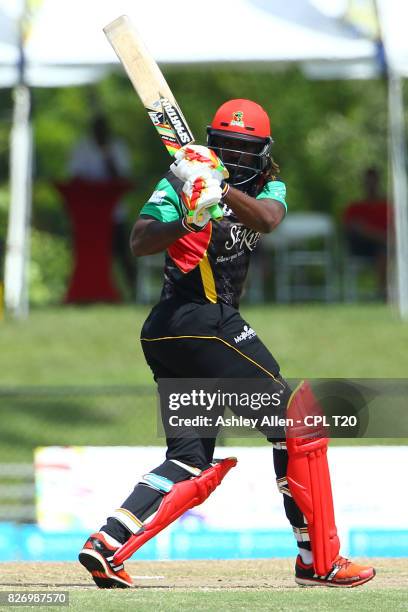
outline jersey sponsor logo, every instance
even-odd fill
[[[217,257],[216,262],[217,264],[224,263],[229,263],[234,262],[237,258],[242,256],[246,252],[243,250],[241,250],[229,256],[224,256],[222,255]]]
[[[240,250],[245,247],[252,252],[256,247],[260,237],[260,233],[250,229],[238,224],[233,224],[230,229],[230,238],[225,244],[225,249],[230,250],[237,245]]]
[[[166,195],[166,191],[162,190],[155,190],[151,196],[148,202],[151,203],[157,204],[161,203]]]
[[[236,345],[243,341],[246,340],[256,337],[256,333],[252,328],[247,325],[244,325],[243,331],[238,336],[234,337],[234,341]]]
[[[172,126],[176,133],[180,142],[183,144],[187,144],[192,141],[192,137],[187,126],[184,121],[179,112],[170,102],[167,98],[162,98],[161,102],[167,118],[171,126]]]

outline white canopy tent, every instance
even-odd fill
[[[29,69],[40,65],[61,67],[111,65],[117,61],[102,32],[102,27],[121,14],[129,14],[157,61],[167,63],[214,62],[227,61],[262,61],[275,62],[319,59],[336,60],[369,58],[373,56],[373,44],[359,35],[352,28],[320,13],[309,0],[290,0],[286,5],[278,0],[207,0],[204,8],[189,0],[176,0],[170,5],[163,0],[156,0],[153,4],[143,0],[43,0],[34,18],[25,47]],[[37,81],[33,70],[30,85],[44,85]]]
[[[13,19],[2,10],[0,5],[0,64],[11,67],[15,65],[18,59],[18,49],[16,48],[15,25]],[[3,74],[1,78],[3,79]]]
[[[206,0],[205,9],[190,0],[176,0],[170,5],[163,0],[158,0],[153,4],[143,0],[43,0],[32,21],[30,31],[24,45],[26,64],[24,79],[27,86],[60,86],[96,80],[108,69],[117,64],[117,59],[102,33],[102,27],[121,14],[129,14],[156,59],[163,63],[220,62],[266,62],[270,64],[286,62],[315,62],[336,63],[344,67],[361,63],[374,67],[376,51],[375,45],[345,24],[322,14],[310,0],[292,0],[284,4],[279,0]],[[14,136],[20,132],[20,137],[13,140],[10,219],[6,266],[5,291],[6,307],[17,315],[26,312],[26,296],[24,276],[28,251],[27,244],[30,197],[30,168],[26,163],[26,181],[17,170],[16,165],[21,167],[23,159],[29,160],[28,112],[15,112]],[[15,64],[19,56],[18,45],[19,37],[15,11],[13,21],[2,31],[5,21],[0,18],[0,45],[4,43],[11,54],[0,55],[0,74],[10,75],[0,85],[9,86],[18,82],[18,71]],[[7,17],[10,13],[11,0],[0,0],[0,9]],[[26,138],[21,136],[25,129]]]

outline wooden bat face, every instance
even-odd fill
[[[142,103],[146,109],[161,139],[169,154],[173,155],[182,146],[194,142],[194,138],[190,129],[159,67],[127,16],[121,16],[105,27],[104,32],[125,69]]]

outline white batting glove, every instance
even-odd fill
[[[184,185],[181,194],[181,199],[186,211],[183,221],[184,227],[190,231],[200,231],[207,225],[211,218],[211,213],[210,209],[221,200],[222,194],[222,190],[218,181],[209,174],[205,176],[196,177],[194,180],[187,180]]]
[[[201,145],[186,145],[177,151],[175,155],[175,160],[170,167],[171,171],[183,182],[193,180],[197,177],[210,174],[211,177],[220,183],[229,177],[229,173],[223,163],[211,149]]]

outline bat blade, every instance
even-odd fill
[[[158,65],[148,50],[139,34],[127,16],[123,15],[103,28],[105,34],[125,69],[130,80],[169,154],[173,155],[181,147],[194,141],[193,135]]]
[[[151,54],[146,47],[141,37],[128,17],[124,14],[103,28],[105,34],[125,69],[130,80],[169,154],[173,155],[183,146],[194,142],[194,137],[159,67]],[[223,214],[219,206],[215,205],[210,209],[213,219],[222,219]]]

